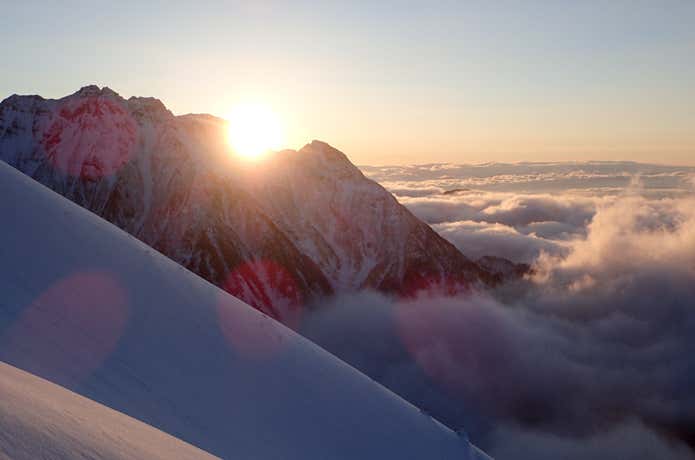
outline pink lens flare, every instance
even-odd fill
[[[513,368],[518,359],[519,348],[506,330],[500,326],[499,313],[493,309],[492,301],[473,296],[464,299],[429,296],[422,296],[416,299],[400,303],[395,311],[395,321],[399,337],[405,348],[424,373],[451,394],[460,396],[468,394],[478,395],[476,404],[499,407],[499,400],[515,397],[506,390],[509,375],[506,370]],[[479,396],[484,395],[491,400]]]
[[[69,99],[61,101],[40,141],[52,166],[65,174],[88,181],[94,181],[100,178],[114,173],[130,160],[136,148],[138,130],[137,125],[130,113],[117,101],[105,96],[88,96],[77,99]]]
[[[115,348],[125,328],[129,314],[128,296],[120,281],[108,272],[95,270],[71,274],[55,282],[22,311],[18,319],[0,339],[3,348],[13,350],[9,354],[20,358],[15,364],[30,372],[34,372],[62,384],[71,384],[80,382],[98,368]],[[41,336],[41,340],[34,339]]]
[[[226,293],[222,292],[217,304],[217,311],[219,326],[228,344],[233,352],[244,359],[253,360],[268,360],[285,349],[287,339],[273,319],[269,316],[252,314],[243,310],[247,307],[238,303]]]

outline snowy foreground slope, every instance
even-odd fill
[[[211,459],[215,457],[147,425],[40,378],[0,362],[0,457],[16,460],[30,460],[42,458],[61,460],[84,458],[104,460],[109,459]]]
[[[0,308],[0,359],[144,422],[223,458],[281,458],[285,459],[398,458],[486,458],[460,436],[298,335],[186,270],[139,241],[4,164],[0,163]]]

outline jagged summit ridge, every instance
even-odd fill
[[[110,88],[106,86],[102,88],[96,85],[92,84],[93,85],[82,86],[78,91],[73,94],[75,96],[86,97],[107,96],[121,98],[119,94]]]

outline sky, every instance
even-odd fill
[[[89,83],[112,88],[123,96],[155,96],[176,114],[209,113],[223,117],[239,104],[264,104],[278,113],[285,127],[287,148],[296,148],[313,139],[321,139],[341,149],[357,164],[458,163],[585,160],[618,160],[695,165],[695,3],[691,0],[645,1],[472,1],[288,2],[256,1],[139,2],[81,1],[43,2],[3,2],[0,20],[0,99],[15,93],[62,97]]]

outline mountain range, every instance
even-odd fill
[[[305,308],[334,293],[371,289],[406,297],[427,289],[453,293],[498,284],[507,274],[520,272],[504,260],[473,261],[401,205],[388,191],[362,174],[344,154],[324,142],[314,141],[300,149],[279,151],[258,163],[248,163],[231,154],[226,138],[227,121],[208,115],[192,114],[175,117],[158,99],[137,97],[125,99],[107,87],[86,86],[73,94],[60,99],[12,95],[0,103],[0,159],[39,182],[112,223],[197,274],[266,313],[293,326]]]

